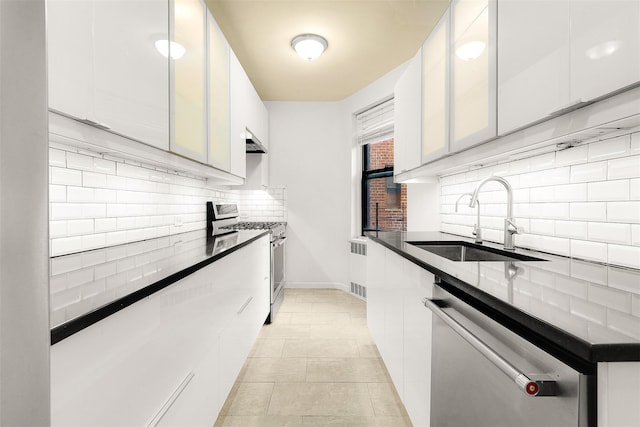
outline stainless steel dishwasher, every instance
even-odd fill
[[[432,383],[431,400],[431,427],[500,427],[566,427],[595,425],[595,420],[588,420],[587,401],[588,382],[593,380],[591,376],[583,375],[439,287],[435,286],[434,299],[424,299],[425,306],[433,311]]]

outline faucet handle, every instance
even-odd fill
[[[472,235],[475,236],[475,242],[478,243],[482,243],[482,229],[475,224],[474,225],[474,229],[473,227]]]
[[[523,227],[521,226],[517,226],[513,221],[506,219],[505,221],[507,225],[507,231],[511,234],[523,234],[525,231]]]

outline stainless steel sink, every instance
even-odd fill
[[[408,242],[407,243],[424,250],[454,261],[461,262],[496,261],[545,261],[542,259],[533,257],[517,253],[486,247],[480,247],[470,244],[458,242]]]

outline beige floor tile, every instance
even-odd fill
[[[360,313],[364,308],[359,305],[354,303],[350,301],[337,301],[335,302],[319,302],[311,303],[311,312],[323,312],[327,313],[340,312],[349,313],[353,312]]]
[[[274,383],[236,383],[225,403],[221,411],[221,415],[266,415],[274,387]]]
[[[410,420],[407,415],[407,417],[374,417],[376,427],[414,427]],[[427,426],[414,426],[417,427],[429,427]]]
[[[220,416],[216,422],[214,427],[302,427],[302,416]]]
[[[331,382],[362,383],[387,382],[386,368],[380,359],[374,358],[342,358],[338,359],[308,359],[306,381],[309,382]]]
[[[381,356],[375,344],[364,344],[358,343],[359,355],[364,358],[380,358]]]
[[[281,357],[286,340],[277,338],[271,339],[264,339],[260,338],[256,340],[256,341],[248,357]]]
[[[346,416],[342,417],[334,416],[304,416],[302,426],[305,427],[321,427],[325,426],[338,427],[377,427],[375,417],[368,417]]]
[[[311,325],[299,325],[277,324],[272,324],[263,326],[259,335],[259,338],[263,339],[274,338],[308,338]]]
[[[299,340],[286,340],[282,353],[282,357],[301,357],[322,358],[326,357],[335,358],[345,358],[349,357],[353,358],[360,357],[360,351],[356,340],[350,339],[339,339],[315,340],[301,339]]]
[[[314,303],[309,302],[305,302],[305,303],[287,300],[286,296],[285,299],[280,308],[278,314],[279,315],[283,313],[302,312],[312,312],[313,310]]]
[[[309,325],[309,339],[347,339],[351,338],[361,340],[371,340],[368,330],[358,325],[347,324],[337,328],[332,325]]]
[[[383,416],[402,417],[406,415],[405,410],[404,412],[392,384],[388,383],[370,383],[368,386],[374,410],[376,416]]]
[[[343,325],[351,322],[351,318],[348,312],[325,313],[323,312],[305,313],[291,313],[291,324],[318,325]]]
[[[244,368],[238,380],[242,382],[250,383],[259,382],[301,382],[305,381],[307,361],[305,358],[249,358],[245,363]]]
[[[326,415],[349,416],[374,416],[372,404],[366,384],[344,383],[277,383],[274,388],[268,411],[268,415]]]
[[[276,316],[274,321],[271,323],[277,325],[286,324],[290,324],[291,322],[292,312],[285,312],[279,311]]]

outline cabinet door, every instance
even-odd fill
[[[173,29],[173,40],[185,48],[185,54],[180,58],[172,61],[172,119],[173,129],[170,144],[171,151],[189,158],[203,163],[207,161],[206,115],[205,68],[205,50],[206,6],[201,0],[175,0],[172,12]]]
[[[404,391],[403,402],[414,426],[428,426],[430,422],[431,372],[431,354],[432,316],[430,311],[423,305],[422,301],[425,297],[432,298],[433,292],[434,275],[408,261],[404,260],[408,286],[404,300]]]
[[[640,81],[640,2],[636,0],[594,0],[590,1],[572,0],[570,5],[571,11],[571,97],[573,102],[587,101],[636,83]]]
[[[167,40],[169,23],[167,2],[160,0],[112,0],[94,2],[94,96],[95,114],[99,121],[109,127],[111,131],[165,150],[169,149],[169,60],[156,49],[155,44],[156,40]]]
[[[451,137],[451,151],[458,151],[489,140],[496,136],[496,0],[455,0],[451,5],[452,38],[451,61],[452,74]]]
[[[208,109],[209,113],[208,140],[208,164],[224,171],[229,171],[230,167],[229,100],[229,46],[224,36],[218,27],[210,12],[207,12],[208,54]]]
[[[401,173],[419,166],[421,154],[420,150],[421,132],[421,66],[422,56],[420,50],[415,57],[410,61],[405,71],[396,84],[394,92],[394,175]]]
[[[49,107],[53,110],[80,119],[93,118],[93,40],[92,35],[94,3],[90,1],[70,0],[49,0],[47,4],[47,30],[48,76]]]
[[[424,44],[422,50],[422,163],[426,163],[440,157],[448,152],[449,128],[449,10],[447,10]]]
[[[502,135],[544,118],[570,104],[570,47],[569,0],[538,1],[534,0],[500,0],[498,12],[498,134]]]
[[[246,103],[248,88],[251,84],[247,75],[242,67],[233,50],[230,50],[230,152],[230,173],[244,178],[246,175],[246,141],[245,137],[246,127]]]

